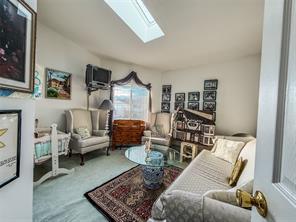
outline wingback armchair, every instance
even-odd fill
[[[70,150],[80,154],[81,160],[80,165],[84,165],[84,154],[95,150],[102,149],[106,148],[107,155],[109,155],[110,139],[106,131],[103,126],[105,125],[106,121],[105,112],[100,110],[93,110],[91,111],[83,109],[72,109],[65,111],[66,115],[67,125],[67,132],[71,134],[70,146]],[[79,128],[87,128],[90,133],[90,137],[82,138],[75,130]]]
[[[144,143],[151,138],[152,145],[153,144],[155,144],[165,146],[170,146],[172,134],[172,132],[173,114],[169,113],[163,113],[157,112],[159,113],[151,113],[150,116],[146,129],[142,138],[142,143]]]

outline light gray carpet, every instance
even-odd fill
[[[82,168],[79,164],[80,160],[78,155],[74,155],[69,159],[65,157],[61,157],[60,162],[60,167],[71,168],[75,167],[75,172],[70,175],[61,176],[57,178],[49,180],[34,188],[33,211],[33,217],[35,222],[102,222],[107,221],[103,215],[91,205],[83,195],[86,192],[104,183],[135,166],[135,164],[125,158],[123,151],[112,151],[110,156],[106,156],[104,151],[95,151],[85,155],[85,164]],[[51,169],[51,163],[49,160],[46,164],[35,167],[34,174],[35,180]]]

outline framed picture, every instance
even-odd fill
[[[195,102],[200,100],[200,92],[196,91],[197,92],[189,92],[188,95],[188,101],[191,102]]]
[[[211,101],[216,100],[216,96],[217,92],[215,91],[204,91],[203,96],[203,100],[206,101]]]
[[[184,109],[185,105],[185,103],[183,102],[175,102],[175,107],[174,108],[176,111],[179,107],[180,108]]]
[[[0,77],[0,87],[10,89],[17,91],[32,93],[34,88],[34,79],[36,31],[36,14],[32,8],[22,0],[0,0]]]
[[[162,88],[162,93],[165,94],[171,94],[171,87],[172,89],[171,85],[163,85]]]
[[[185,100],[185,93],[175,93],[175,102],[184,102]]]
[[[204,83],[204,90],[217,90],[218,86],[218,81],[217,79],[214,79],[210,80],[205,80]]]
[[[71,98],[71,80],[72,74],[65,72],[47,68],[46,71],[46,98],[52,98],[70,100]]]
[[[161,111],[164,112],[170,112],[170,103],[166,103],[164,102],[162,103],[161,104]]]
[[[21,110],[5,110],[0,112],[0,188],[4,186],[19,177],[20,167],[20,156],[21,134]]]
[[[204,101],[203,104],[203,110],[206,111],[216,111],[216,102],[214,101]]]
[[[188,102],[187,107],[189,109],[198,111],[199,109],[199,102]]]
[[[171,94],[162,94],[162,102],[170,102],[171,98]]]

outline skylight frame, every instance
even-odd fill
[[[145,43],[159,38],[165,35],[145,5],[142,0],[104,0],[107,5],[117,14],[134,33]]]

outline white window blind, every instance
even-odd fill
[[[113,113],[113,118],[116,119],[125,119],[142,120],[147,121],[148,119],[149,105],[149,90],[136,84],[132,82],[131,83],[123,86],[114,86],[113,89],[113,104],[115,108],[114,112]]]

